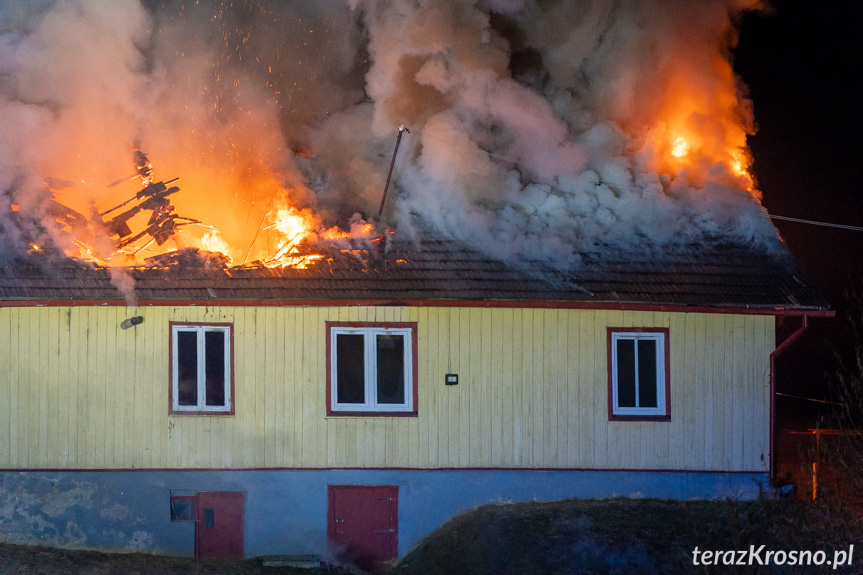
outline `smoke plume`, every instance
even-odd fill
[[[439,235],[463,240],[493,256],[513,261],[535,259],[564,270],[577,265],[582,254],[604,250],[642,250],[722,238],[771,246],[778,240],[751,182],[746,137],[754,128],[751,105],[731,65],[740,14],[761,7],[757,0],[593,2],[526,0],[357,0],[305,2],[256,1],[44,0],[0,3],[0,242],[5,260],[46,243],[74,252],[73,235],[57,231],[47,177],[66,182],[51,187],[56,200],[86,215],[112,207],[135,194],[135,183],[107,186],[134,171],[129,155],[134,144],[150,156],[158,181],[178,177],[181,191],[171,198],[177,212],[215,227],[234,261],[265,256],[270,248],[260,224],[275,207],[294,206],[316,228],[347,224],[353,212],[375,216],[400,124],[412,130],[402,141],[382,223],[415,237],[432,228]],[[189,226],[179,235],[178,247],[201,247],[211,229]]]

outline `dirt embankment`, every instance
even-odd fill
[[[573,500],[558,502],[485,506],[457,516],[417,545],[392,571],[390,575],[521,575],[727,573],[863,573],[863,527],[859,511],[838,510],[834,507],[789,501],[738,502],[724,501],[682,502],[622,499],[597,501]],[[264,566],[260,560],[197,560],[137,554],[112,554],[5,545],[0,545],[0,574],[43,575],[240,575],[344,575],[361,573],[350,566],[297,569]],[[753,565],[727,565],[728,554],[695,564],[693,550],[746,551],[764,548],[756,557],[745,556]],[[789,560],[791,552],[809,552],[816,560],[823,557],[822,565],[792,565]],[[784,552],[784,565],[759,565],[767,551]],[[834,569],[832,563],[844,553],[844,564]],[[848,556],[852,543],[860,547]]]

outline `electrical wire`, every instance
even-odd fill
[[[778,220],[794,222],[799,223],[829,227],[854,231],[863,231],[863,227],[859,226],[855,226],[810,220],[789,217],[772,214],[768,214],[770,218]]]

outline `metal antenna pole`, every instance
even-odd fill
[[[397,153],[402,135],[406,131],[410,134],[410,130],[403,125],[400,125],[391,162],[388,173],[382,198],[377,216],[377,219],[380,220],[383,211],[389,185]]]

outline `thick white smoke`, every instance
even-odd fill
[[[771,245],[777,238],[746,178],[731,169],[732,159],[746,159],[745,136],[753,127],[750,107],[730,67],[729,52],[736,39],[735,21],[754,1],[695,3],[682,0],[627,2],[550,2],[535,0],[362,0],[303,2],[104,0],[13,1],[0,4],[0,237],[6,257],[49,235],[64,248],[71,239],[55,232],[43,178],[50,176],[75,182],[57,198],[83,213],[112,206],[135,190],[105,186],[130,171],[129,150],[134,141],[151,156],[159,180],[180,176],[182,191],[171,199],[180,213],[217,226],[236,254],[246,252],[268,207],[283,202],[314,211],[322,225],[345,224],[353,211],[375,215],[400,124],[412,129],[402,140],[384,221],[406,234],[420,234],[416,221],[505,259],[538,259],[559,268],[577,265],[581,253],[605,249],[643,249],[671,243],[725,238]],[[691,144],[685,165],[668,161],[670,140],[682,133]]]

